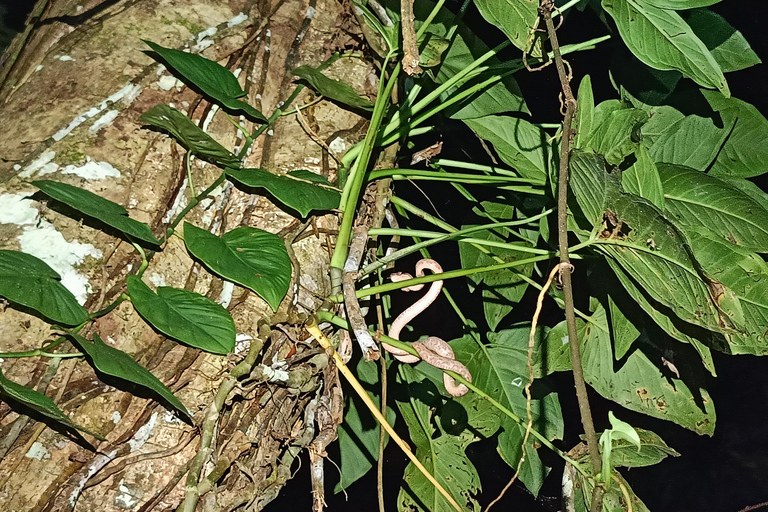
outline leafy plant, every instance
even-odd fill
[[[183,415],[190,413],[163,384],[123,353],[103,343],[95,332],[90,342],[77,332],[127,299],[152,328],[185,344],[223,355],[234,349],[235,322],[223,307],[190,290],[159,286],[155,292],[141,279],[153,256],[172,235],[183,237],[188,252],[214,274],[254,291],[275,313],[281,309],[292,279],[291,253],[278,235],[242,225],[219,235],[185,221],[182,233],[175,231],[190,210],[226,179],[248,193],[268,192],[270,200],[300,220],[324,211],[341,215],[329,275],[332,291],[316,318],[352,332],[369,352],[353,368],[370,393],[350,376],[367,407],[384,396],[370,360],[381,355],[370,333],[386,327],[355,313],[361,300],[410,286],[459,278],[483,301],[483,317],[471,319],[452,301],[465,332],[449,343],[456,357],[472,374],[472,380],[422,362],[413,367],[394,362],[396,396],[379,422],[403,421],[416,448],[410,454],[397,505],[404,510],[478,509],[481,483],[467,448],[479,439],[497,436],[498,452],[513,476],[537,496],[549,472],[538,452],[546,448],[565,462],[565,480],[573,484],[562,498],[578,510],[647,510],[616,468],[653,465],[676,453],[655,434],[607,416],[612,426],[597,438],[585,385],[622,407],[669,421],[700,434],[713,434],[717,417],[704,383],[704,373],[716,374],[711,352],[768,354],[768,268],[762,254],[768,251],[768,196],[746,179],[766,173],[768,122],[752,105],[731,97],[725,74],[760,62],[742,35],[707,7],[717,1],[641,0],[570,1],[564,4],[476,0],[486,31],[492,26],[504,33],[504,42],[491,49],[463,19],[467,5],[453,13],[441,3],[418,2],[414,27],[389,3],[382,14],[359,4],[381,72],[376,100],[371,103],[350,86],[321,73],[330,62],[296,68],[292,73],[322,96],[370,116],[365,138],[340,158],[337,184],[308,171],[281,173],[241,166],[249,146],[284,112],[303,84],[268,118],[241,99],[246,94],[229,70],[200,56],[146,43],[175,73],[217,105],[263,124],[252,133],[232,120],[247,142],[236,154],[215,141],[183,113],[163,104],[152,108],[140,120],[173,136],[189,153],[217,165],[220,175],[171,221],[163,241],[119,205],[72,186],[49,181],[33,182],[42,192],[126,238],[141,255],[142,265],[127,278],[125,295],[100,311],[87,313],[60,283],[58,274],[34,257],[11,251],[0,251],[0,295],[54,322],[97,371],[146,387]],[[394,143],[405,149],[417,136],[460,123],[491,146],[499,161],[487,164],[428,155],[426,168],[398,167],[396,158],[374,163]],[[636,74],[652,81],[643,91],[626,68],[613,74],[616,97],[597,102],[590,77],[583,76],[574,95],[563,57],[609,41],[636,57]],[[379,430],[356,399],[349,399],[341,439],[341,490],[362,476],[379,457]],[[565,120],[556,127],[528,121],[529,110],[513,74],[553,63],[561,82]],[[394,180],[449,182],[465,199],[473,212],[456,227],[387,190]],[[391,283],[382,283],[382,267],[418,250],[426,258],[434,244],[457,241],[462,268]],[[187,483],[186,510],[193,510],[219,414],[238,379],[253,371],[257,350],[230,371],[204,420],[203,441]],[[558,393],[547,376],[560,371],[573,371],[586,443],[561,450],[564,424]],[[603,18],[615,34],[561,46],[552,19],[577,6]],[[77,427],[50,400],[0,376],[0,392],[69,427]],[[403,78],[402,57],[413,51],[398,36],[402,28],[426,54],[423,73]],[[509,321],[521,302],[529,299],[539,289],[536,317],[523,324]],[[64,357],[57,341],[32,353],[0,354],[4,357]],[[447,396],[443,372],[472,390],[460,398]],[[381,227],[387,202],[400,214],[402,226]],[[566,320],[537,323],[542,306],[557,320],[553,305],[562,307]],[[420,348],[382,335],[381,340],[414,356]],[[389,237],[410,237],[415,243],[387,253]],[[364,259],[362,248],[375,237],[380,257]],[[382,183],[372,201],[363,197],[368,182]],[[307,327],[320,342],[328,342],[312,319]],[[414,229],[413,216],[433,225],[435,230]],[[508,59],[509,44],[524,52],[519,59]],[[348,315],[342,319],[330,303],[344,304]],[[563,290],[550,285],[559,273]],[[681,101],[695,96],[694,109]],[[389,315],[387,300],[377,303]]]

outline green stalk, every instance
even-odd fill
[[[396,168],[394,169],[381,169],[369,172],[369,178],[371,181],[387,177],[394,177],[401,176],[407,179],[416,178],[427,178],[434,179],[438,178],[442,181],[458,181],[465,182],[469,181],[486,182],[515,183],[531,183],[531,179],[508,176],[494,176],[464,173],[437,172],[430,170],[402,168]],[[536,182],[542,185],[544,183]]]

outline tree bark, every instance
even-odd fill
[[[336,50],[356,45],[348,8],[333,0],[187,0],[180,2],[169,0],[39,0],[40,16],[5,54],[0,93],[0,211],[0,248],[30,252],[52,265],[93,313],[123,294],[125,279],[141,262],[132,246],[86,222],[71,218],[37,192],[27,180],[50,179],[76,185],[124,206],[134,219],[148,223],[156,236],[163,236],[171,214],[176,213],[191,199],[184,150],[168,136],[141,126],[138,117],[156,104],[168,103],[185,112],[228,149],[242,144],[226,115],[149,58],[142,39],[201,54],[237,72],[250,104],[268,115],[296,88],[290,70],[302,64],[317,65]],[[174,391],[195,417],[195,426],[181,422],[152,397],[117,382],[102,382],[88,365],[77,359],[7,358],[0,367],[7,378],[45,392],[77,423],[107,438],[103,443],[87,435],[82,440],[48,422],[29,421],[15,404],[0,403],[0,511],[75,511],[174,510],[185,497],[185,474],[197,452],[204,415],[227,372],[244,357],[248,346],[224,358],[173,342],[148,327],[127,301],[83,330],[89,338],[93,333],[132,356]],[[183,287],[227,304],[240,334],[265,341],[258,364],[286,360],[288,371],[301,370],[306,377],[300,385],[256,379],[236,389],[226,400],[201,477],[199,510],[229,510],[249,503],[257,511],[273,500],[291,475],[291,465],[301,450],[312,447],[314,458],[334,436],[342,406],[336,373],[326,365],[318,348],[302,342],[297,314],[315,310],[330,291],[328,267],[336,216],[310,218],[306,226],[264,198],[224,184],[193,210],[186,220],[218,234],[245,224],[285,236],[295,257],[291,289],[275,315],[261,298],[223,282],[191,259],[181,241],[174,236],[152,261],[144,279],[149,285]],[[246,165],[278,173],[305,168],[334,179],[336,169],[316,140],[347,148],[361,137],[361,118],[325,100],[302,110],[303,121],[286,114],[255,143]],[[9,306],[0,315],[0,352],[36,349],[50,336],[47,322]],[[340,59],[326,72],[363,92],[371,69],[358,59]],[[194,159],[190,170],[196,192],[214,182],[221,169]],[[310,104],[315,99],[307,88],[293,105]]]

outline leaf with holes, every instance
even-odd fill
[[[69,206],[88,216],[93,218],[123,233],[132,239],[145,242],[158,247],[161,243],[152,233],[150,226],[129,217],[127,210],[118,204],[103,198],[93,193],[74,186],[59,182],[44,180],[30,182],[37,187],[48,196]]]
[[[245,169],[239,170],[227,169],[227,176],[237,182],[250,188],[263,188],[267,190],[282,204],[300,213],[302,217],[306,217],[313,210],[323,211],[338,208],[341,197],[340,191],[334,187],[323,177],[306,170],[293,171],[285,175],[277,175],[263,169]]]
[[[139,364],[129,355],[104,343],[97,334],[93,334],[93,342],[75,334],[71,334],[67,336],[73,340],[85,354],[91,366],[104,374],[124,380],[146,388],[157,394],[176,410],[191,419],[192,415],[188,410],[163,383],[150,372]]]
[[[184,237],[187,248],[192,255],[203,263],[212,271],[226,279],[251,289],[266,301],[275,312],[288,291],[292,269],[290,259],[283,240],[278,236],[259,229],[246,226],[236,228],[219,237],[185,222],[184,227]]]
[[[6,250],[0,250],[0,295],[12,302],[31,308],[47,318],[57,323],[70,326],[82,324],[88,319],[88,312],[77,301],[73,294],[61,284],[61,276],[43,261],[33,256],[21,252]]]
[[[296,68],[292,71],[293,75],[305,80],[313,89],[325,97],[356,109],[373,110],[373,103],[367,99],[361,96],[347,83],[329,78],[317,69],[309,66],[304,65]]]
[[[692,79],[702,86],[719,89],[726,97],[730,95],[728,85],[720,67],[704,43],[675,11],[654,7],[640,0],[602,0],[602,5],[615,21],[622,39],[633,54],[646,64],[660,70],[678,70],[685,76]]]
[[[158,287],[155,294],[139,277],[131,275],[127,279],[127,287],[132,303],[141,316],[154,327],[164,334],[191,346],[216,354],[227,354],[234,349],[236,333],[233,319],[222,306],[200,294],[186,290],[169,287]]]
[[[62,411],[58,407],[51,399],[42,393],[19,384],[7,379],[0,370],[0,393],[21,404],[68,427],[90,434],[100,440],[105,440],[102,436],[76,424]]]
[[[144,40],[147,45],[162,58],[167,65],[179,74],[186,83],[198,89],[204,94],[214,99],[219,104],[228,109],[244,112],[255,121],[266,122],[267,120],[263,114],[244,101],[237,99],[246,95],[235,76],[226,68],[217,63],[198,55],[163,47],[153,42]]]
[[[139,121],[165,130],[178,140],[183,146],[198,157],[224,167],[239,167],[240,159],[225,148],[199,127],[188,117],[179,111],[165,104],[159,104],[140,116]]]

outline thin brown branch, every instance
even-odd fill
[[[401,0],[401,25],[404,55],[403,54],[402,67],[403,71],[409,75],[418,75],[424,70],[419,66],[420,58],[414,24],[413,0]]]
[[[565,314],[570,346],[573,373],[582,424],[584,429],[594,476],[600,474],[603,467],[598,448],[598,441],[591,413],[581,359],[578,335],[576,326],[570,263],[568,249],[567,207],[569,159],[572,135],[572,125],[577,109],[577,103],[570,86],[569,79],[570,73],[566,74],[565,67],[558,42],[556,30],[551,15],[554,5],[553,0],[541,0],[539,14],[544,19],[555,59],[555,64],[561,84],[565,106],[558,177],[558,237],[565,308]],[[600,512],[602,508],[603,486],[598,484],[593,492],[590,510],[594,512]]]

